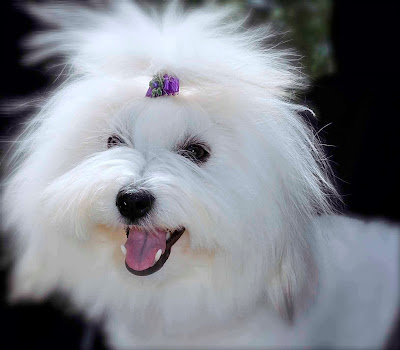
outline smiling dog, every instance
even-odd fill
[[[317,139],[298,113],[308,109],[294,102],[295,92],[304,86],[304,77],[300,74],[291,53],[263,45],[271,37],[267,28],[244,29],[240,13],[231,8],[210,6],[186,12],[175,2],[160,13],[152,13],[124,0],[102,7],[87,8],[63,5],[49,5],[29,9],[51,28],[31,38],[29,62],[34,63],[61,57],[63,83],[47,96],[16,143],[10,174],[4,182],[2,209],[4,228],[14,239],[14,264],[10,294],[15,299],[42,300],[55,290],[67,294],[72,304],[89,319],[103,322],[109,344],[117,348],[137,346],[298,346],[383,346],[398,306],[398,228],[382,222],[367,223],[333,214],[332,200],[338,196],[330,180],[329,168]]]

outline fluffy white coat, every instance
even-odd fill
[[[398,287],[399,227],[382,222],[366,222],[333,215],[331,200],[337,196],[329,178],[329,168],[315,136],[298,114],[307,108],[294,103],[294,93],[305,84],[291,53],[263,45],[270,35],[267,27],[244,31],[241,16],[231,8],[208,7],[184,13],[178,4],[169,5],[162,14],[147,12],[128,2],[116,1],[102,8],[83,8],[55,5],[30,9],[52,28],[30,39],[32,50],[27,60],[33,63],[62,56],[60,77],[64,82],[47,95],[17,142],[11,159],[12,169],[3,186],[2,209],[4,228],[13,238],[14,266],[11,284],[11,298],[41,300],[56,290],[68,294],[72,304],[90,320],[101,321],[110,344],[116,347],[149,346],[207,346],[383,346],[398,308]],[[117,192],[126,185],[151,191],[157,203],[145,223],[150,227],[187,227],[184,235],[172,248],[171,256],[161,270],[147,277],[134,276],[126,270],[120,247],[126,240],[123,222],[115,204]],[[160,71],[180,77],[181,85],[179,97],[144,98],[150,79]],[[189,138],[200,139],[211,147],[211,156],[205,164],[196,164],[176,153],[180,144]],[[107,138],[116,133],[125,143],[108,150]]]

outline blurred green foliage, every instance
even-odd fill
[[[311,77],[315,78],[333,73],[335,69],[331,42],[330,37],[332,5],[332,0],[276,0],[270,14],[270,20],[279,27],[284,27],[288,28],[290,32],[288,34],[293,40],[294,47],[303,55],[303,63],[307,72]]]
[[[293,47],[302,57],[301,61],[306,73],[313,79],[333,73],[335,69],[331,40],[331,26],[332,4],[333,0],[219,0],[218,2],[224,4],[235,3],[242,7],[244,12],[251,10],[251,18],[258,24],[265,22],[271,23],[278,32],[285,33],[282,40],[288,43],[285,46]],[[204,0],[187,0],[186,3],[192,5],[199,5],[205,2]]]

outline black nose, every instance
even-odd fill
[[[121,215],[133,221],[144,216],[151,210],[153,203],[155,199],[151,193],[147,191],[142,191],[134,193],[128,193],[121,191],[117,194],[116,204]]]

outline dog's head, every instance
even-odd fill
[[[133,5],[119,2],[117,6],[106,11],[50,7],[33,10],[54,28],[29,41],[37,49],[30,57],[31,61],[47,59],[54,55],[64,57],[61,77],[67,76],[64,82],[47,98],[16,145],[17,165],[7,181],[3,201],[3,213],[7,229],[18,236],[14,294],[39,296],[57,288],[75,291],[76,300],[83,303],[92,296],[114,298],[116,291],[121,294],[163,291],[166,299],[168,290],[184,290],[196,300],[212,295],[230,305],[253,303],[267,296],[284,317],[290,317],[296,297],[304,290],[308,278],[315,275],[312,232],[309,227],[311,218],[319,212],[329,211],[327,195],[333,191],[325,172],[325,162],[314,137],[299,115],[305,108],[293,103],[293,91],[301,86],[302,79],[286,52],[260,46],[268,33],[264,29],[245,30],[230,9],[208,8],[184,14],[174,6],[167,9],[161,18],[152,17]],[[180,93],[174,96],[145,97],[150,81],[164,74],[180,79]]]

